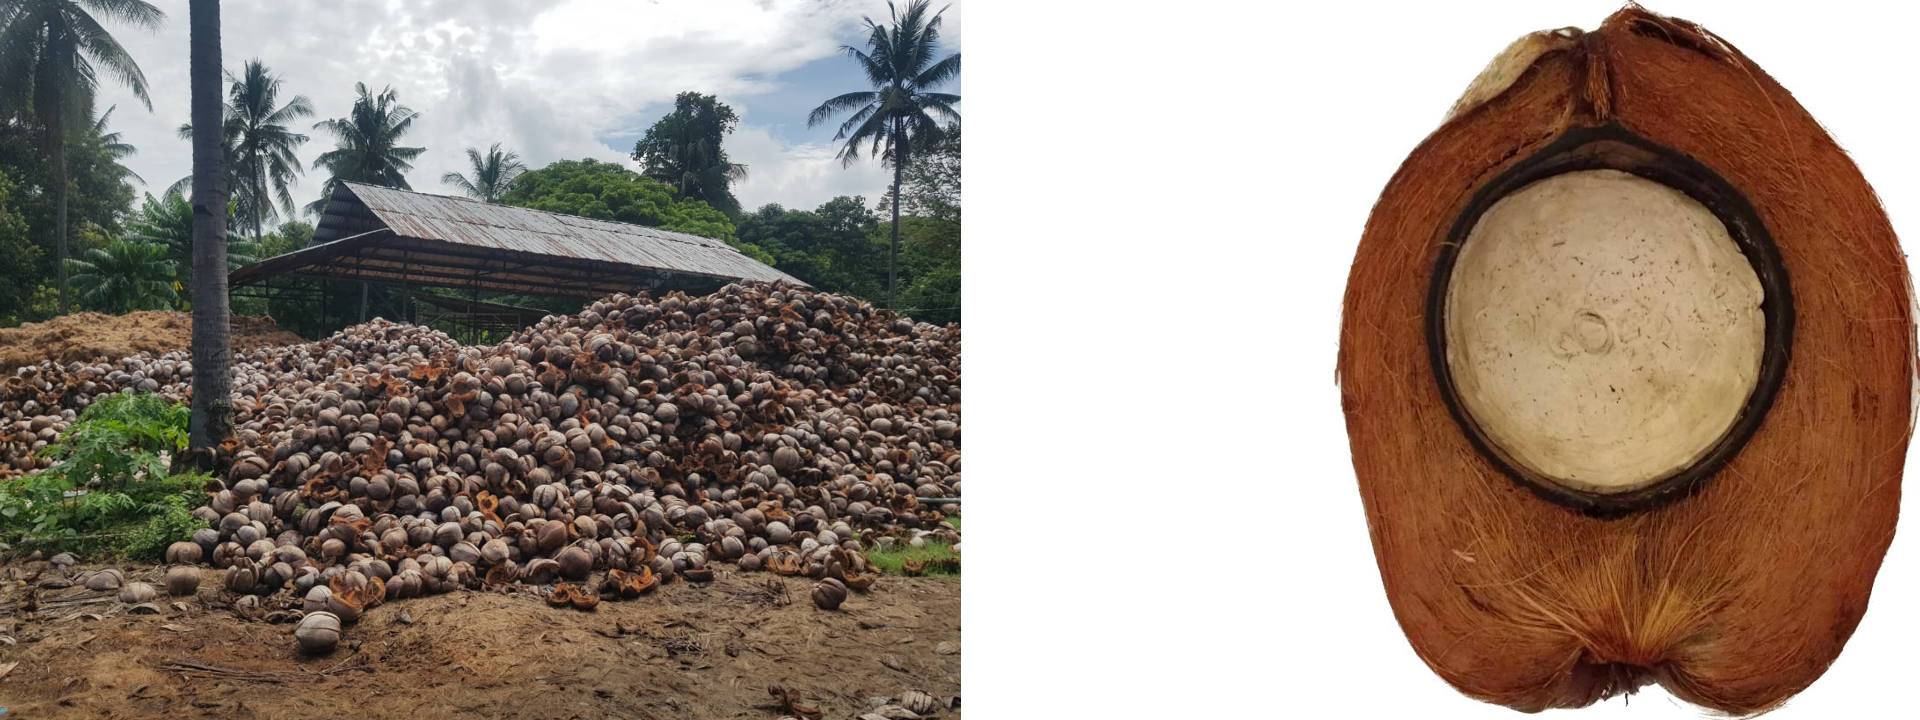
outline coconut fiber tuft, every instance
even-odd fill
[[[1526,711],[1582,706],[1656,682],[1687,702],[1742,715],[1768,710],[1812,684],[1834,660],[1866,611],[1873,580],[1894,533],[1903,465],[1911,432],[1915,345],[1910,284],[1901,250],[1876,196],[1851,160],[1788,92],[1733,46],[1697,25],[1628,6],[1590,33],[1567,29],[1530,35],[1499,57],[1437,130],[1415,149],[1385,188],[1365,229],[1346,290],[1338,373],[1355,466],[1380,571],[1394,613],[1418,655],[1442,678],[1468,696]],[[1464,212],[1496,178],[1582,128],[1616,128],[1709,169],[1746,200],[1785,275],[1768,301],[1779,378],[1748,411],[1758,424],[1711,468],[1629,505],[1588,504],[1531,487],[1478,446],[1450,405],[1432,348],[1433,278]]]

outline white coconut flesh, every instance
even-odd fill
[[[1568,489],[1609,495],[1643,488],[1697,464],[1731,430],[1756,387],[1764,346],[1763,288],[1751,264],[1720,220],[1705,206],[1673,188],[1618,170],[1568,172],[1540,180],[1503,197],[1483,213],[1458,251],[1444,301],[1445,356],[1457,400],[1483,436],[1510,463]]]

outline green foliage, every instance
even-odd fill
[[[768,205],[743,217],[739,227],[740,241],[758,246],[775,258],[774,266],[822,290],[850,294],[885,306],[890,231],[866,205],[863,197],[840,196],[809,212]],[[916,320],[939,324],[960,321],[960,230],[957,203],[953,206],[954,222],[932,217],[902,216],[899,267],[902,286],[895,307]]]
[[[407,190],[412,190],[404,175],[412,168],[410,162],[425,152],[425,148],[400,146],[401,137],[407,133],[420,113],[398,104],[396,91],[389,86],[378,95],[372,94],[364,83],[355,83],[358,96],[347,117],[326,120],[316,124],[314,128],[327,130],[336,139],[336,147],[316,158],[312,165],[313,169],[326,168],[329,174],[319,200],[306,207],[315,214],[322,213],[338,182],[349,181]]]
[[[59,314],[59,293],[56,287],[43,283],[32,288],[29,296],[23,305],[18,306],[4,314],[0,314],[0,327],[11,327],[30,322],[40,322],[53,317]]]
[[[959,124],[950,124],[939,138],[927,141],[924,148],[915,152],[907,167],[903,168],[901,212],[906,215],[934,218],[958,224],[961,219],[961,132]],[[891,199],[891,192],[881,200],[883,208]]]
[[[123,141],[122,136],[119,132],[107,132],[106,128],[117,106],[111,106],[92,122],[91,133],[99,140],[101,149],[110,160],[112,168],[124,178],[130,178],[143,184],[145,180],[118,161],[137,154],[137,147]]]
[[[731,183],[746,177],[746,165],[732,163],[722,147],[723,137],[734,129],[739,119],[732,108],[717,101],[716,96],[683,91],[676,97],[674,110],[656,122],[636,144],[632,157],[644,167],[643,174],[677,189],[683,197],[701,200],[736,220],[741,212],[740,204],[731,191]]]
[[[311,223],[295,220],[283,223],[271,233],[264,236],[258,254],[261,259],[267,259],[299,250],[308,246],[311,242],[315,229]]]
[[[279,100],[284,81],[256,58],[246,62],[240,75],[226,73],[229,99],[223,107],[221,147],[231,203],[228,227],[230,232],[252,231],[261,235],[274,218],[296,213],[289,187],[304,170],[296,154],[298,148],[309,140],[307,135],[289,131],[287,124],[313,115],[310,99],[298,94],[283,104]],[[190,173],[167,188],[166,193],[191,197],[193,177]],[[194,134],[191,122],[178,127],[178,138],[191,142]]]
[[[471,177],[450,171],[443,174],[441,180],[443,184],[451,185],[469,197],[487,203],[496,203],[508,190],[516,177],[527,170],[516,152],[501,150],[500,143],[494,143],[485,154],[471,147],[466,150],[471,169]]]
[[[960,102],[960,96],[931,91],[959,75],[961,60],[958,52],[936,61],[943,10],[931,12],[928,0],[912,0],[902,14],[890,5],[891,23],[883,26],[863,17],[868,37],[866,50],[844,45],[840,50],[857,64],[873,90],[850,92],[827,100],[809,114],[809,127],[824,123],[836,115],[849,114],[834,138],[845,141],[837,156],[848,166],[858,159],[862,145],[870,145],[869,153],[888,164],[910,163],[913,151],[927,142],[935,141],[945,132],[942,123],[957,124],[961,118],[953,106]]]
[[[228,185],[243,202],[234,214],[259,235],[267,221],[276,216],[276,200],[281,213],[292,216],[295,207],[288,187],[303,170],[295,150],[309,139],[306,135],[290,131],[287,126],[294,121],[313,116],[311,102],[304,95],[296,95],[283,104],[278,101],[284,82],[257,58],[246,62],[240,75],[228,74],[229,100],[224,112],[229,135],[235,136],[232,149],[238,160],[227,169],[236,181]]]
[[[864,198],[841,196],[828,202],[815,211],[787,210],[776,204],[769,204],[743,217],[739,227],[740,241],[759,247],[774,258],[774,266],[822,290],[872,298],[884,294],[885,260],[884,248],[875,248],[867,236],[879,227],[878,219],[864,207]]]
[[[41,250],[31,237],[27,220],[21,211],[21,186],[9,178],[4,168],[0,168],[0,256],[8,259],[0,265],[0,308],[8,308],[0,317],[0,326],[11,326],[30,319],[23,316],[28,308],[31,298],[42,275],[37,272]]]
[[[57,287],[56,227],[59,207],[55,187],[55,169],[30,114],[10,118],[0,110],[0,186],[0,225],[0,300],[0,326],[45,320],[58,313],[58,302],[40,308],[31,298],[41,284]],[[69,257],[78,256],[86,246],[103,247],[106,239],[116,237],[135,193],[126,181],[132,177],[117,161],[125,149],[109,132],[103,139],[104,123],[86,123],[69,134],[64,147],[68,176],[68,217]],[[97,243],[87,242],[88,235],[103,239]]]
[[[193,220],[191,202],[176,185],[159,198],[147,193],[141,206],[127,222],[128,231],[124,240],[162,245],[167,248],[167,258],[172,261],[176,278],[182,289],[192,285],[192,226]],[[228,269],[234,269],[260,260],[260,246],[242,236],[228,232]],[[229,203],[229,218],[233,217],[241,202],[237,199]],[[183,294],[177,301],[184,303],[188,298]],[[229,223],[228,228],[238,227],[239,223]]]
[[[0,537],[11,543],[29,539],[69,549],[105,549],[139,558],[158,558],[168,543],[188,538],[201,524],[189,514],[205,497],[206,474],[172,475],[160,454],[177,452],[187,441],[188,409],[151,393],[120,393],[97,399],[42,455],[56,460],[54,467],[0,485]]]
[[[70,284],[77,292],[82,307],[112,314],[123,314],[131,311],[166,309],[180,298],[176,290],[176,264],[167,258],[167,247],[161,244],[136,241],[118,241],[105,247],[87,250],[81,259],[67,259]]]
[[[749,255],[769,264],[773,261],[763,250],[737,242],[734,225],[726,216],[703,201],[677,197],[675,190],[656,180],[635,173],[619,165],[590,159],[564,160],[520,174],[500,201],[504,204],[558,213],[643,225],[726,240]]]

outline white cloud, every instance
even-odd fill
[[[751,117],[752,95],[769,90],[780,74],[833,54],[841,43],[858,41],[853,31],[863,14],[885,22],[885,2],[774,0],[663,0],[659,2],[491,0],[336,0],[328,2],[229,2],[223,13],[223,55],[229,69],[257,56],[286,79],[286,92],[309,95],[320,119],[345,115],[358,80],[375,91],[392,84],[402,103],[423,113],[406,141],[428,148],[407,178],[416,190],[445,193],[439,175],[465,169],[464,149],[502,142],[534,168],[559,159],[588,157],[625,162],[627,148],[610,148],[596,138],[641,128],[655,118],[637,116],[642,107],[668,105],[676,93],[690,88],[738,99],[744,123],[728,141],[729,153],[752,169],[737,193],[749,208],[768,202],[808,209],[839,193],[876,197],[887,181],[885,171],[868,160],[842,170],[830,146],[784,145]],[[190,172],[190,147],[175,131],[188,118],[187,11],[185,0],[156,2],[170,17],[157,34],[117,26],[110,28],[146,72],[154,102],[149,114],[124,89],[106,88],[100,104],[120,104],[113,126],[141,151],[128,165],[159,189]],[[299,153],[307,163],[334,144],[322,131],[299,128],[312,138]],[[945,45],[959,47],[959,8],[957,2],[945,13]],[[313,170],[293,191],[300,203],[316,196],[322,178]]]
[[[841,195],[864,195],[870,208],[891,182],[890,172],[878,163],[865,159],[845,168],[836,157],[837,145],[811,144],[784,146],[763,127],[743,123],[727,141],[731,160],[748,165],[748,177],[734,189],[745,209],[750,211],[768,203],[778,203],[790,209],[811,210],[833,197]]]

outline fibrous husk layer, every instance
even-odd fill
[[[1496,63],[1443,125],[1419,146],[1390,181],[1369,220],[1350,276],[1343,321],[1339,376],[1355,465],[1383,581],[1395,614],[1419,656],[1448,683],[1474,697],[1528,711],[1584,705],[1656,681],[1682,699],[1722,712],[1749,713],[1773,708],[1820,677],[1862,619],[1875,575],[1893,534],[1910,431],[1914,344],[1909,282],[1900,248],[1876,196],[1848,157],[1788,92],[1733,46],[1699,26],[1629,6],[1589,33],[1558,31],[1529,36]],[[1426,337],[1431,274],[1452,226],[1478,187],[1575,127],[1611,124],[1694,159],[1742,193],[1762,219],[1790,279],[1794,321],[1790,361],[1770,411],[1743,449],[1687,497],[1610,519],[1581,514],[1531,493],[1476,450],[1443,401]]]
[[[192,324],[190,313],[171,311],[137,311],[121,315],[83,312],[0,330],[0,372],[9,372],[19,367],[50,360],[60,363],[113,360],[141,353],[156,355],[189,349]],[[304,339],[277,326],[271,318],[235,316],[231,320],[231,344],[236,349],[307,343]]]

